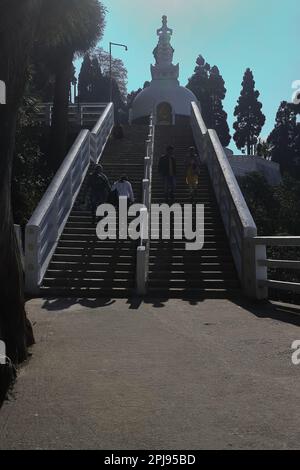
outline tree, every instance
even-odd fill
[[[262,139],[258,139],[258,143],[256,147],[256,152],[258,157],[259,156],[267,160],[269,160],[271,159],[272,149],[271,145],[266,141]]]
[[[297,157],[298,137],[298,130],[296,118],[295,108],[290,104],[283,100],[280,105],[276,117],[275,126],[268,138],[268,142],[272,148],[271,154],[272,156],[272,160],[280,164],[281,169],[284,171],[290,169],[294,164]]]
[[[231,138],[227,121],[227,114],[223,108],[223,100],[225,99],[226,93],[225,83],[217,66],[211,67],[201,55],[197,58],[196,64],[197,64],[193,75],[189,80],[187,87],[195,94],[201,105],[202,115],[207,127],[210,128],[215,129],[219,136],[221,142],[224,147],[229,145]]]
[[[116,84],[120,92],[121,96],[123,102],[125,102],[127,95],[127,78],[128,74],[126,69],[122,60],[117,58],[112,57],[112,76],[113,80]],[[105,51],[101,48],[96,49],[96,55],[100,64],[101,69],[102,73],[105,77],[110,77],[110,57],[109,53]]]
[[[41,18],[40,39],[45,53],[50,57],[50,61],[55,77],[52,124],[51,133],[51,149],[50,154],[55,168],[59,166],[65,157],[68,129],[68,115],[69,93],[72,76],[73,61],[75,56],[83,54],[95,45],[102,36],[105,23],[105,16],[106,8],[97,0],[51,0],[51,2],[44,2]]]
[[[218,67],[214,66],[210,71],[208,82],[208,91],[210,97],[211,105],[210,127],[215,129],[223,146],[226,147],[230,144],[231,138],[229,128],[227,121],[227,114],[223,108],[223,101],[225,98],[227,90],[226,89],[224,80],[220,74]]]
[[[90,53],[86,53],[83,61],[79,75],[78,82],[78,98],[80,102],[99,102],[104,101],[103,98],[104,79],[100,65],[97,57],[93,57]]]
[[[191,90],[197,98],[200,103],[203,119],[208,127],[211,119],[211,106],[210,99],[208,91],[209,87],[209,75],[211,67],[200,54],[196,61],[196,67],[192,76],[188,81],[187,88]]]
[[[133,103],[135,99],[138,95],[139,93],[143,91],[140,87],[138,90],[135,90],[128,94],[127,99],[127,104],[128,110],[131,109]]]
[[[23,228],[27,223],[42,197],[53,176],[49,170],[45,156],[42,151],[41,146],[43,139],[43,128],[39,124],[37,117],[39,101],[33,96],[29,96],[26,91],[23,102],[18,114],[15,151],[12,179],[12,201],[14,221]]]
[[[242,89],[238,104],[235,109],[234,115],[237,119],[233,126],[235,130],[235,133],[233,137],[236,144],[239,149],[243,149],[246,147],[248,155],[253,155],[258,138],[265,123],[265,117],[262,111],[262,105],[258,99],[260,95],[259,91],[255,90],[255,83],[252,71],[248,68],[245,73],[242,84]]]
[[[107,53],[102,50],[97,50],[97,53],[86,54],[84,58],[79,76],[78,91],[79,89],[78,98],[80,102],[109,102],[110,98],[110,77],[107,59],[108,57]],[[126,114],[125,109],[126,108],[124,96],[120,90],[120,86],[125,93],[126,88],[127,72],[123,63],[118,59],[113,59],[112,64],[113,79],[112,83],[113,93],[113,99],[115,110],[115,120],[125,121],[121,117]]]
[[[43,2],[39,0],[2,0],[1,5],[0,28],[0,78],[7,84],[7,98],[6,105],[0,105],[0,215],[1,219],[0,230],[0,337],[6,342],[7,354],[14,363],[20,362],[27,358],[27,347],[34,342],[31,325],[26,317],[23,284],[23,275],[14,230],[11,196],[12,173],[15,145],[16,127],[18,112],[22,102],[26,82],[28,65]]]
[[[278,228],[278,218],[279,204],[274,195],[274,188],[268,184],[264,176],[255,172],[239,178],[239,184],[259,231],[259,235],[271,235],[275,233]]]

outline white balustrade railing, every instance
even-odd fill
[[[94,134],[87,130],[81,131],[31,218],[26,227],[25,244],[25,282],[26,292],[34,295],[39,293],[39,287],[42,281],[74,204],[91,163],[100,159],[106,143],[113,127],[113,105],[109,104],[93,130]]]
[[[151,206],[152,176],[152,172],[154,156],[155,128],[153,117],[152,115],[150,118],[149,134],[146,143],[146,154],[144,160],[144,178],[142,182],[142,203],[144,207],[142,210],[141,219],[141,234],[140,243],[137,249],[136,281],[137,287],[137,293],[144,296],[147,292],[147,287],[149,267],[150,241],[150,233],[151,229],[150,225],[151,215]]]
[[[102,115],[95,125],[91,132],[91,157],[93,162],[97,163],[101,157],[104,149],[106,145],[107,141],[110,136],[114,126],[114,107],[111,102],[106,108]]]
[[[20,258],[21,263],[23,272],[25,271],[25,257],[23,245],[22,236],[22,230],[20,225],[14,224],[15,233],[16,241],[18,246]]]
[[[266,254],[267,247],[280,247],[285,249],[296,247],[300,249],[300,236],[287,236],[283,237],[279,236],[274,236],[272,237],[255,237],[252,243],[252,252],[255,252],[256,273],[258,273],[257,280],[260,287],[265,290],[267,296],[268,288],[279,290],[283,290],[295,293],[300,294],[300,282],[289,282],[278,280],[268,279],[268,268],[273,270],[295,271],[300,269],[300,260],[267,259]]]
[[[69,104],[69,110],[68,115],[69,123],[73,124],[72,123],[84,128],[89,128],[95,124],[98,120],[100,115],[104,112],[107,106],[107,103],[81,103],[79,104]],[[47,126],[51,126],[52,121],[53,107],[53,103],[44,103],[39,105],[38,104],[37,120],[47,125]]]
[[[254,238],[257,236],[257,227],[249,210],[227,157],[224,149],[221,144],[217,134],[214,130],[207,129],[198,106],[196,103],[192,103],[192,110],[191,121],[195,142],[197,146],[200,158],[207,166],[227,235],[238,275],[242,285],[245,294],[250,297],[260,299],[266,297],[266,289],[257,280],[265,275],[257,266],[257,258],[266,259],[266,253],[260,246],[253,243]]]

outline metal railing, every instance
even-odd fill
[[[104,112],[107,106],[107,103],[81,103],[79,104],[69,104],[68,119],[70,124],[77,125],[84,128],[89,128],[95,124],[98,120],[100,115]],[[51,126],[52,122],[53,108],[53,103],[44,103],[39,105],[38,106],[38,111],[36,117],[37,121],[43,123],[47,126]]]
[[[113,127],[113,105],[109,104],[92,133],[86,129],[81,131],[35,211],[26,227],[25,242],[25,282],[26,292],[34,295],[38,294],[40,285],[42,281],[74,204],[86,175],[91,161],[98,161],[101,157],[104,147]]]
[[[256,237],[253,242],[255,247],[255,254],[256,270],[258,274],[257,281],[262,288],[265,289],[266,295],[269,288],[279,290],[289,291],[295,293],[300,293],[300,282],[291,282],[269,279],[268,276],[268,268],[271,269],[290,271],[300,270],[300,261],[296,260],[268,259],[265,255],[267,251],[267,247],[282,247],[286,248],[295,247],[300,247],[300,237],[285,236],[287,237],[273,236],[275,237]]]
[[[151,229],[150,224],[151,216],[152,184],[152,174],[154,155],[155,129],[153,117],[152,115],[150,118],[149,134],[146,143],[146,154],[144,160],[144,178],[142,184],[142,201],[143,207],[141,211],[141,236],[139,245],[137,249],[136,277],[137,293],[144,296],[147,292],[147,286],[149,270],[150,240],[150,235]]]

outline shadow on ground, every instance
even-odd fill
[[[241,297],[226,298],[242,309],[251,313],[258,318],[268,318],[300,327],[300,306],[277,303],[273,303],[269,301],[250,301]],[[42,308],[48,311],[61,311],[66,310],[76,305],[88,308],[95,309],[107,307],[113,305],[118,299],[104,298],[77,298],[52,298],[45,299]],[[139,310],[143,304],[151,304],[156,309],[164,308],[169,301],[174,298],[168,296],[157,298],[135,296],[127,299],[127,303],[132,310]],[[210,299],[219,299],[215,296],[200,296],[198,297],[178,299],[192,306],[197,306]]]

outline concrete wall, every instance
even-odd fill
[[[233,170],[236,177],[246,176],[248,174],[254,172],[260,173],[265,177],[269,184],[275,186],[280,184],[282,180],[279,164],[269,161],[257,156],[237,156],[226,150],[227,156],[230,164]]]

